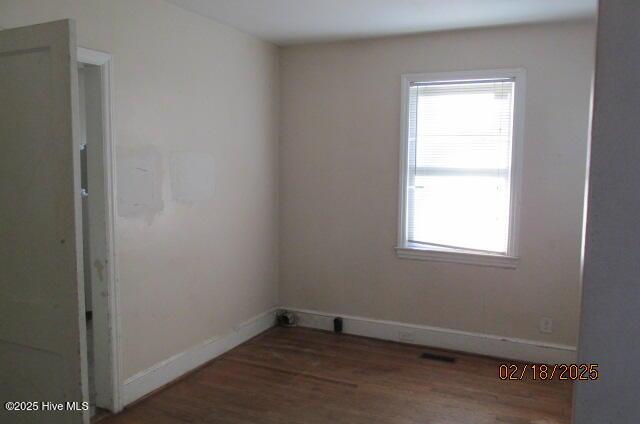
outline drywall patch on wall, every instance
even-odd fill
[[[164,208],[162,196],[162,157],[159,151],[154,147],[132,148],[122,147],[117,149],[117,165],[118,213],[120,217],[143,218],[150,223]]]
[[[213,198],[215,190],[215,175],[214,158],[211,154],[204,152],[183,151],[170,153],[170,162],[171,186],[173,200],[183,203],[191,204],[196,202],[203,201]]]

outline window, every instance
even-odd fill
[[[507,267],[515,267],[517,261],[516,240],[518,216],[518,194],[525,75],[523,70],[498,70],[490,71],[411,75],[403,76],[403,128],[401,162],[400,221],[398,255],[405,258],[435,260]]]

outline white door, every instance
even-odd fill
[[[87,400],[86,352],[83,287],[79,143],[75,136],[78,132],[77,75],[75,29],[72,21],[66,20],[20,28],[0,31],[0,401],[36,401],[40,410],[43,406],[40,402],[81,402]],[[79,423],[88,419],[88,412],[7,412],[0,404],[0,423]]]

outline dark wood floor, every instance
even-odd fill
[[[450,424],[570,424],[571,396],[571,383],[555,381],[502,381],[497,377],[500,360],[456,353],[455,364],[419,358],[426,348],[299,328],[275,328],[242,345],[174,384],[132,406],[119,415],[100,422],[100,424],[149,423],[294,423],[317,424],[339,423]]]

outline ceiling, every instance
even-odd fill
[[[596,15],[597,0],[166,0],[190,11],[206,16],[268,41],[281,45],[309,42],[396,35],[432,31],[563,20],[592,17]]]

